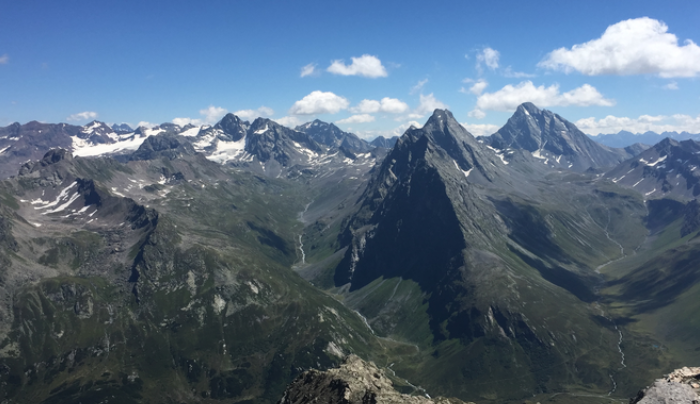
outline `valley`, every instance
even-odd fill
[[[275,403],[289,383],[305,370],[337,367],[349,353],[374,362],[402,393],[451,397],[476,403],[541,402],[626,402],[641,388],[672,369],[700,363],[700,325],[700,207],[696,199],[698,142],[665,140],[648,148],[613,148],[597,144],[559,115],[525,102],[494,136],[474,138],[447,110],[437,109],[422,127],[411,126],[399,139],[381,139],[380,148],[318,120],[291,129],[263,117],[249,123],[230,113],[211,127],[164,125],[119,134],[98,121],[81,127],[33,122],[0,129],[0,171],[5,177],[0,186],[0,399],[7,403],[124,402]]]

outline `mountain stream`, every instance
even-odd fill
[[[305,252],[303,248],[303,238],[304,232],[302,228],[302,231],[299,236],[299,245],[298,249],[300,250],[301,256],[301,265],[305,265]],[[303,225],[304,221],[304,216],[306,212],[307,212],[309,207],[313,202],[314,201],[310,202],[306,205],[304,210],[300,213],[299,218],[299,220]]]

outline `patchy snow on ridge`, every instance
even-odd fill
[[[262,134],[268,131],[269,129],[267,123],[264,128],[256,131],[255,130],[254,134]]]
[[[453,158],[453,162],[456,168],[462,172],[467,179],[469,176],[469,175],[473,169],[473,167],[466,171],[461,169],[456,161]]]
[[[652,163],[651,162],[646,164],[646,166],[653,167],[662,162],[665,161],[668,156],[666,155],[659,158],[659,159]]]

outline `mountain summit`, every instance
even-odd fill
[[[518,149],[529,151],[533,157],[542,160],[544,164],[553,167],[567,168],[577,171],[584,171],[589,168],[612,167],[633,156],[630,152],[622,149],[616,149],[601,145],[592,140],[573,124],[560,116],[550,111],[539,109],[529,101],[520,105],[504,126],[491,136],[479,138],[486,144],[497,150]]]
[[[332,123],[327,123],[317,119],[296,127],[295,130],[305,133],[317,142],[332,147],[342,147],[359,152],[369,151],[372,147],[366,142],[353,133],[345,132]]]

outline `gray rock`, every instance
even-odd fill
[[[311,370],[303,373],[287,387],[283,397],[277,404],[299,404],[314,403],[337,404],[374,404],[379,403],[390,404],[466,404],[459,399],[438,397],[433,399],[421,396],[413,396],[397,392],[383,371],[376,367],[373,363],[364,361],[355,355],[350,355],[340,367],[326,371]]]
[[[638,394],[634,399],[630,400],[630,404],[668,404],[677,403],[696,404],[700,403],[700,395],[698,395],[700,376],[700,368],[690,368],[686,367],[681,369],[676,370],[664,378],[656,380],[652,385],[641,391]]]

